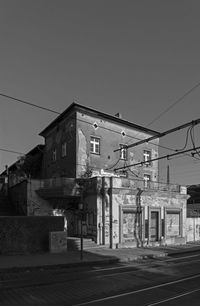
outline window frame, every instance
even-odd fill
[[[144,188],[148,189],[149,187],[150,189],[151,175],[147,173],[146,173],[143,174]],[[148,177],[150,179],[145,179],[145,177]]]
[[[151,160],[152,158],[152,151],[150,150],[144,149],[143,152],[143,157],[144,165],[147,167],[151,167],[152,166],[152,162],[148,160]],[[147,156],[148,152],[149,154],[149,159]],[[146,151],[146,155],[145,153]]]
[[[52,150],[52,162],[56,162],[57,160],[57,149],[54,147]]]
[[[61,148],[61,157],[63,158],[67,156],[67,144],[65,140],[63,143],[62,141]]]
[[[171,237],[182,237],[182,210],[179,208],[166,208],[165,211],[165,229],[166,237],[170,238]],[[169,234],[167,226],[167,215],[179,215],[179,233],[176,235]]]
[[[91,134],[90,139],[90,153],[96,155],[100,155],[101,149],[101,141],[100,137],[96,136],[92,136]],[[98,149],[96,152],[96,145],[98,145]],[[91,151],[91,144],[92,146],[93,149]],[[97,142],[94,140],[98,140]]]
[[[128,151],[127,145],[123,144],[118,145],[120,146],[120,160],[124,160],[127,161]]]

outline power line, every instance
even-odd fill
[[[47,111],[57,114],[62,114],[58,112],[49,108],[47,108],[42,106],[36,105],[38,104],[31,103],[27,101],[13,97],[2,93],[0,93],[0,96],[10,99],[14,101],[18,102],[34,107]]]
[[[179,98],[173,103],[163,111],[150,122],[146,127],[150,126],[152,124],[156,121],[162,116],[166,113],[176,105],[182,101],[183,101],[183,99],[187,96],[193,91],[200,86],[200,82],[198,82],[198,83],[186,92]]]
[[[49,108],[43,107],[33,103],[31,103],[27,101],[17,98],[16,98],[12,96],[1,93],[0,92],[0,96],[13,100],[17,102],[19,102],[28,105],[32,107],[34,107],[51,112],[60,115],[61,113],[56,111]],[[162,146],[158,144],[152,143],[152,144],[165,149],[171,150],[172,151],[176,151],[172,149],[167,147]],[[121,134],[121,133],[105,127],[101,126],[101,128],[109,130],[115,132],[119,134]],[[135,137],[128,135],[125,136],[135,139],[140,140],[142,139]],[[77,120],[82,121],[84,122],[92,125],[92,123],[79,119]],[[193,158],[198,159],[194,155]],[[8,151],[12,152],[9,150],[8,150]],[[13,153],[15,153],[14,150]]]
[[[161,148],[166,149],[171,151],[176,152],[176,150],[165,146],[148,141],[148,143]],[[109,131],[112,132],[117,133],[115,134],[120,134],[121,136],[121,132],[99,125],[98,127]],[[128,138],[139,140],[139,141],[143,139],[137,137],[126,134],[126,137],[130,137]],[[88,124],[93,125],[93,123],[87,121],[82,119],[78,119],[77,117],[77,121],[83,122]],[[188,155],[190,154],[185,154],[186,156],[191,157],[195,159],[200,160],[194,156],[195,157]],[[120,149],[117,150],[120,151]],[[146,140],[145,141],[146,143]]]
[[[159,160],[167,158],[168,159],[172,156],[174,156],[179,155],[184,153],[189,152],[200,149],[200,147],[194,147],[196,148],[192,147],[194,148],[190,149],[184,151],[171,154],[163,156],[157,158],[151,159],[147,161],[140,162],[132,164],[122,167],[116,168],[114,169],[115,171],[123,169],[130,167],[136,166],[139,165],[143,165],[149,163],[153,161]]]
[[[144,143],[148,142],[152,140],[156,140],[155,139],[163,137],[169,134],[182,129],[187,127],[191,125],[194,126],[200,123],[200,118],[198,119],[197,119],[174,128],[158,134],[142,140],[127,146],[125,147],[128,148],[129,148],[137,146]],[[115,150],[114,151],[114,152],[122,150],[120,148]]]
[[[1,148],[0,147],[0,151],[2,151],[16,154],[25,155],[25,153],[20,152],[7,149]]]

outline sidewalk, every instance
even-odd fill
[[[200,253],[200,242],[198,243],[192,243],[181,246],[153,247],[155,248],[126,248],[120,249],[96,248],[92,248],[84,251],[82,261],[80,258],[80,251],[70,251],[63,253],[57,254],[45,253],[41,254],[21,255],[8,256],[0,255],[0,273],[11,271],[23,271],[39,269],[51,269],[66,268],[78,266],[87,266],[97,264],[99,265],[104,264],[108,264],[120,262],[127,262],[145,259],[149,259],[161,257],[170,255],[181,254],[190,252],[199,251]]]

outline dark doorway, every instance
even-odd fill
[[[158,231],[159,225],[159,212],[153,211],[151,213],[151,221],[150,236],[151,241],[158,241],[158,235],[159,229]]]

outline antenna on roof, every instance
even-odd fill
[[[79,98],[80,97],[76,96],[74,97],[73,98],[73,103],[78,103],[79,102]]]
[[[121,112],[120,114],[119,112],[115,114],[115,117],[119,117],[118,118],[122,119],[122,117]]]

